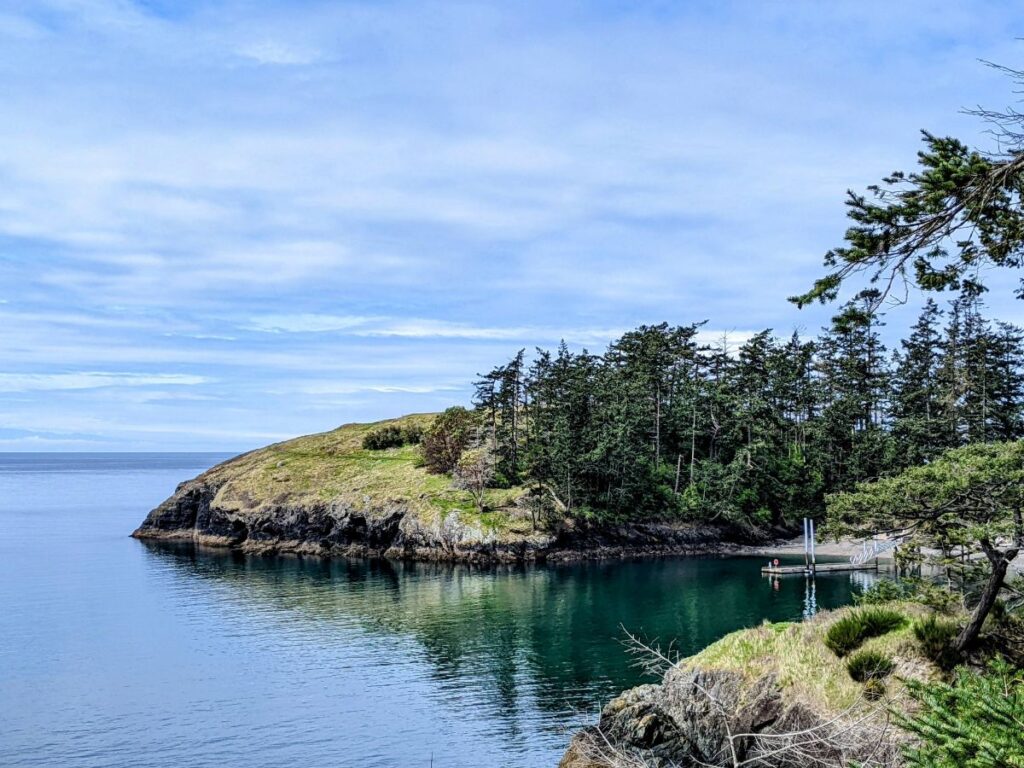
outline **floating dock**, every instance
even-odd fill
[[[878,562],[876,560],[869,563],[857,565],[850,563],[822,563],[812,567],[801,564],[797,565],[763,566],[760,572],[765,575],[781,575],[808,574],[828,572],[878,570]]]

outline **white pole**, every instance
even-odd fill
[[[810,521],[810,548],[812,572],[816,572],[815,542],[815,524],[812,518]]]
[[[809,533],[808,518],[804,517],[803,521],[804,549],[805,559],[805,569],[809,569]]]

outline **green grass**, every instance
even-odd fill
[[[349,424],[328,432],[296,438],[243,455],[209,471],[207,476],[228,478],[218,494],[218,502],[230,508],[245,509],[267,504],[286,504],[342,503],[355,509],[376,510],[388,502],[402,503],[428,523],[457,512],[465,522],[475,522],[491,532],[501,532],[522,525],[512,506],[522,489],[488,489],[485,504],[488,510],[481,516],[469,492],[453,489],[449,476],[430,474],[422,465],[418,445],[408,445],[380,450],[364,450],[363,442],[367,434],[387,427],[425,429],[434,418],[434,414],[415,414],[395,419],[368,424]]]
[[[861,608],[844,608],[836,611],[820,613],[811,620],[795,623],[765,624],[728,635],[681,663],[685,666],[734,671],[752,684],[764,674],[774,674],[784,692],[824,711],[838,711],[855,703],[864,693],[864,688],[850,677],[845,660],[838,657],[824,642],[830,626]],[[927,679],[938,673],[933,665],[920,659],[909,620],[904,620],[901,626],[883,635],[865,640],[861,647],[866,651],[878,652],[892,658],[900,674]],[[896,603],[890,608],[908,617],[922,618],[929,613],[928,609],[912,603]],[[903,685],[895,677],[889,686],[895,690]]]

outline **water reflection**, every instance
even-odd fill
[[[0,703],[0,765],[136,768],[204,768],[209,765],[438,766],[555,766],[575,726],[591,720],[608,697],[642,680],[623,651],[621,627],[689,654],[731,630],[770,620],[799,619],[809,607],[830,608],[851,600],[852,574],[818,576],[810,602],[804,578],[761,579],[759,558],[594,563],[557,567],[472,567],[372,561],[260,557],[163,544],[144,546],[125,534],[182,479],[213,463],[215,457],[16,457],[0,461]]]
[[[672,559],[635,562],[586,563],[560,566],[503,565],[491,567],[343,559],[325,560],[286,556],[253,556],[235,552],[197,549],[189,545],[148,542],[149,555],[184,576],[229,588],[223,599],[251,601],[287,622],[297,622],[320,632],[355,624],[371,634],[407,635],[416,639],[440,683],[471,677],[486,679],[510,715],[520,707],[523,674],[529,675],[535,697],[531,705],[554,711],[592,708],[608,695],[643,680],[622,647],[623,629],[673,646],[684,654],[693,653],[727,632],[766,620],[792,620],[849,602],[854,584],[865,584],[864,574],[820,575],[817,580],[784,579],[759,590],[759,561],[755,558]]]

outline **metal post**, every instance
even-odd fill
[[[804,555],[805,555],[805,571],[810,571],[809,552],[809,533],[808,518],[804,517],[803,520]]]
[[[810,527],[810,545],[811,567],[812,574],[816,574],[815,536],[815,524],[813,518],[809,519]]]

